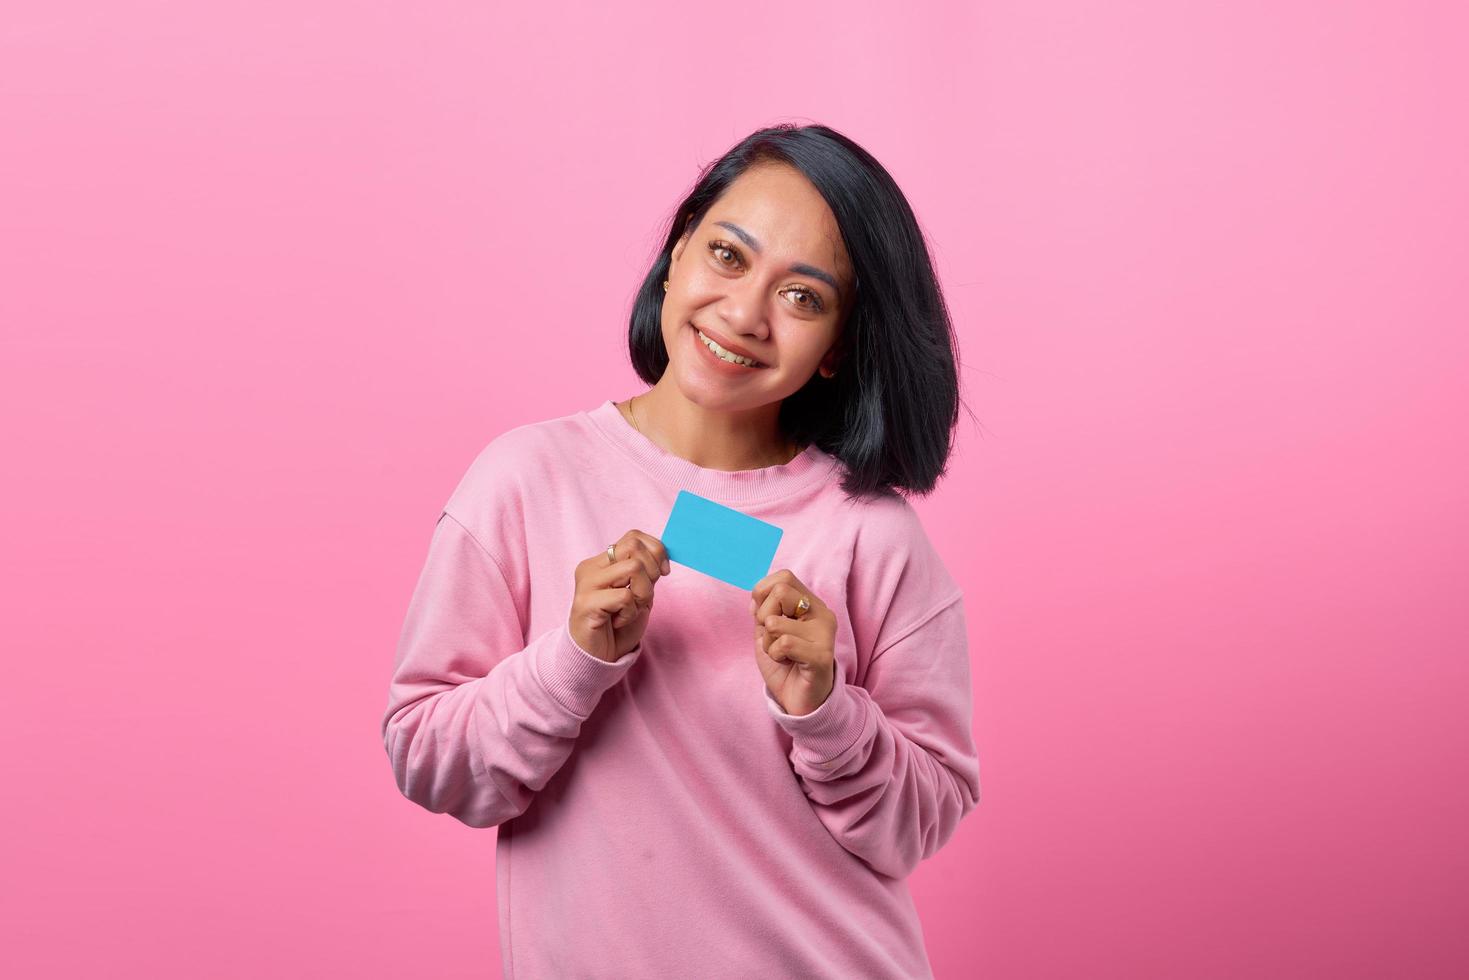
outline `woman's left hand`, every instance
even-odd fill
[[[835,640],[837,624],[835,614],[787,569],[781,569],[760,580],[753,588],[751,610],[755,620],[756,659],[767,687],[787,715],[806,715],[820,707],[833,689],[835,681]],[[810,608],[798,616],[796,607],[803,596],[809,600]]]

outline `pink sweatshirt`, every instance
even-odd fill
[[[439,515],[398,643],[381,734],[399,789],[412,802],[477,828],[495,827],[498,913],[504,977],[525,980],[692,977],[913,978],[933,975],[905,877],[946,843],[980,796],[963,599],[907,501],[897,497],[848,503],[837,484],[839,460],[812,445],[787,464],[746,471],[712,471],[666,452],[631,427],[610,399],[589,410],[508,430],[480,451]],[[817,711],[798,717],[783,713],[758,672],[749,592],[679,564],[655,583],[655,603],[640,646],[611,664],[579,648],[567,629],[576,565],[634,528],[659,536],[679,490],[684,488],[784,528],[770,571],[788,568],[838,615],[836,686]]]

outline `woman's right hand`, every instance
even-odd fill
[[[662,575],[671,573],[671,565],[662,542],[653,535],[634,529],[626,532],[613,546],[618,559],[610,563],[605,550],[578,563],[575,569],[575,590],[568,622],[570,635],[581,648],[604,661],[614,662],[633,650],[640,642],[648,622],[654,596],[654,584]]]

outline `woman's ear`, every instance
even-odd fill
[[[835,376],[837,365],[837,361],[836,346],[834,345],[823,358],[818,367],[818,371],[822,377],[829,379]]]
[[[691,238],[693,229],[692,224],[692,213],[686,218],[684,229],[680,237],[671,252],[672,259],[676,261],[681,255]]]

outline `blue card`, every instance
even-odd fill
[[[666,548],[669,559],[746,590],[752,590],[756,583],[768,574],[783,530],[779,527],[685,490],[680,490],[660,539]]]

